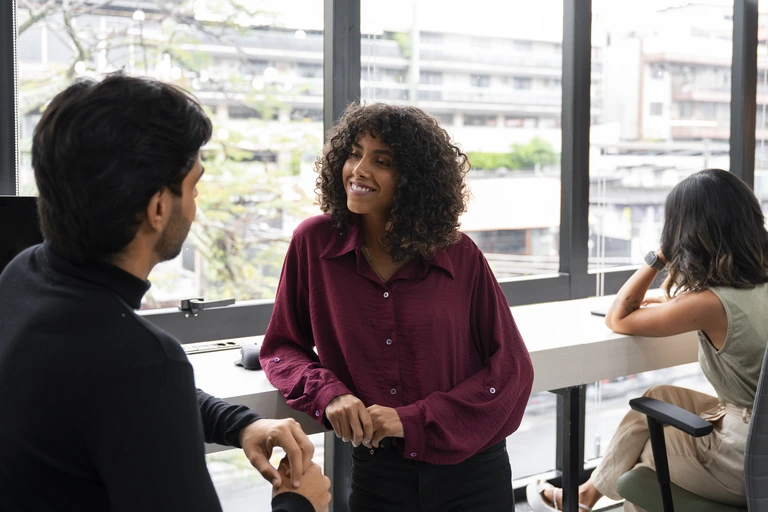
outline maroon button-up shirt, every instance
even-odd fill
[[[519,426],[532,385],[533,371],[530,357],[514,321],[504,295],[482,253],[467,236],[429,260],[416,257],[399,271],[384,285],[362,255],[363,232],[354,224],[343,237],[331,224],[330,217],[323,215],[306,220],[296,229],[285,260],[273,313],[260,353],[261,362],[268,378],[286,398],[289,405],[323,422],[325,408],[334,397],[351,392],[367,406],[376,404],[396,409],[404,428],[404,457],[439,464],[456,464],[512,434]]]

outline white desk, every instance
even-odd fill
[[[650,338],[627,336],[614,333],[605,327],[604,318],[590,314],[592,309],[609,305],[614,297],[604,297],[515,307],[511,310],[533,360],[535,378],[532,392],[558,390],[563,396],[562,420],[558,428],[562,441],[562,479],[565,492],[564,511],[578,512],[577,495],[578,480],[583,467],[583,407],[578,404],[584,397],[582,384],[689,363],[697,361],[697,337],[694,333],[662,338]],[[233,403],[244,404],[267,418],[294,417],[308,433],[323,432],[314,420],[289,408],[283,398],[267,380],[262,371],[248,371],[233,364],[239,357],[239,350],[189,355],[195,371],[196,385],[209,393]],[[342,464],[335,466],[335,458],[329,459],[336,450],[350,450],[349,445],[333,440],[336,444],[326,442],[326,474],[331,474],[333,482],[349,486],[348,467]],[[217,451],[224,448],[208,445],[207,452]]]
[[[530,353],[534,364],[534,378],[533,392],[557,389],[689,363],[697,361],[697,335],[693,332],[670,337],[654,338],[628,336],[614,333],[605,326],[604,318],[589,314],[596,307],[610,305],[614,297],[603,297],[515,307],[511,310]]]
[[[593,308],[610,304],[614,297],[604,297],[515,307],[511,310],[533,360],[535,377],[533,392],[565,388],[607,379],[694,362],[697,360],[697,341],[695,333],[663,338],[645,338],[616,334],[605,327],[604,318],[589,314]],[[233,403],[244,404],[268,418],[295,417],[309,434],[322,431],[314,420],[289,408],[283,398],[269,382],[262,371],[249,371],[233,364],[239,357],[239,351],[231,350],[218,352],[191,354],[189,358],[194,367],[197,386],[211,394]],[[209,447],[209,451],[216,451],[215,447]]]

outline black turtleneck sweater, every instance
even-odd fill
[[[45,243],[22,252],[0,275],[0,511],[77,511],[208,512],[221,510],[204,458],[204,441],[238,447],[238,431],[260,417],[243,406],[232,406],[195,388],[192,367],[177,340],[134,313],[150,284],[106,262],[71,263]],[[273,511],[301,512],[314,510],[307,499],[290,492],[275,499]]]

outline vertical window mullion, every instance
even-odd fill
[[[591,0],[564,0],[562,94],[562,136],[560,250],[560,272],[570,275],[570,298],[586,297],[589,293],[588,256],[589,166],[591,87]]]
[[[758,0],[734,0],[731,96],[730,159],[730,171],[754,188],[756,122],[758,19]]]
[[[18,81],[16,51],[16,0],[7,0],[0,3],[0,195],[18,195],[18,139],[19,135],[18,130],[17,85]]]

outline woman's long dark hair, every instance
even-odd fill
[[[669,275],[663,286],[668,296],[689,291],[699,291],[710,287],[723,286],[738,288],[752,288],[759,284],[768,282],[768,233],[765,228],[765,219],[758,200],[746,184],[731,173],[718,169],[708,169],[696,173],[683,180],[668,195],[665,205],[665,218],[661,241],[661,250],[668,263]]]

